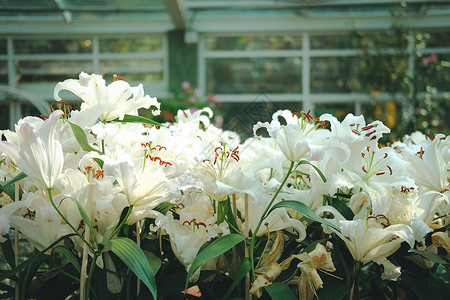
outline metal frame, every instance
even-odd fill
[[[374,99],[383,102],[391,100],[392,96],[386,93],[382,93],[376,96],[369,95],[361,93],[311,93],[310,89],[311,85],[310,78],[310,59],[316,57],[355,57],[363,52],[358,49],[311,49],[309,40],[311,35],[317,35],[317,32],[302,32],[302,49],[294,50],[276,50],[272,51],[264,50],[255,50],[251,51],[239,50],[206,50],[206,39],[211,36],[215,37],[222,36],[245,36],[252,35],[252,33],[242,33],[238,35],[235,33],[227,33],[223,35],[215,33],[210,35],[206,34],[201,35],[199,42],[199,78],[198,76],[199,87],[206,92],[206,79],[208,75],[206,72],[206,59],[221,58],[271,57],[298,57],[302,59],[302,66],[300,72],[302,72],[302,82],[298,83],[302,85],[302,93],[270,94],[266,94],[273,102],[288,101],[302,101],[302,110],[306,111],[315,109],[315,104],[324,103],[354,103],[354,114],[361,114],[361,104],[366,103]],[[403,50],[409,55],[409,73],[413,76],[414,68],[415,51],[425,54],[446,54],[450,53],[450,47],[427,48],[418,50],[414,49],[413,44],[410,43],[408,49]],[[250,94],[214,94],[216,101],[225,102],[251,102],[258,98],[257,94],[252,93]],[[407,110],[411,110],[406,101],[405,97],[399,96],[398,98],[403,101],[403,105]],[[396,53],[394,49],[385,49],[384,54]],[[440,92],[436,96],[442,96],[447,92]],[[423,97],[425,93],[419,94],[419,97]]]
[[[38,60],[45,61],[72,61],[87,60],[92,61],[93,73],[99,73],[101,61],[110,59],[115,60],[134,60],[157,59],[161,60],[161,68],[150,71],[161,71],[163,75],[162,81],[150,83],[143,83],[145,91],[152,93],[151,96],[166,96],[169,81],[168,72],[168,43],[166,34],[159,34],[155,36],[162,38],[162,48],[160,52],[146,53],[112,53],[100,52],[99,43],[102,38],[112,37],[117,38],[125,37],[142,36],[140,35],[129,35],[125,36],[117,35],[110,35],[54,36],[41,35],[39,36],[33,36],[7,37],[7,55],[0,55],[0,61],[6,61],[7,65],[8,83],[7,87],[2,87],[1,90],[30,101],[43,113],[43,103],[49,100],[53,99],[53,89],[56,83],[41,83],[31,84],[23,83],[19,90],[16,83],[17,73],[15,65],[15,60],[28,61],[34,61]],[[92,42],[92,51],[89,53],[66,53],[44,54],[16,54],[14,50],[14,40],[19,39],[46,39],[52,39],[89,38]],[[11,101],[9,104],[9,110],[10,128],[13,128],[16,121],[22,117],[21,105],[24,101]],[[69,97],[67,100],[80,100],[73,95],[73,99]],[[130,82],[130,84],[137,84],[142,82]]]

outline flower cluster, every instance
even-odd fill
[[[211,124],[212,111],[208,108],[178,111],[176,123],[159,124],[137,115],[137,109],[153,107],[155,116],[159,111],[159,102],[144,94],[142,86],[132,87],[121,79],[107,85],[100,75],[81,73],[78,80],[70,79],[56,84],[55,93],[58,108],[45,119],[26,117],[17,123],[15,133],[5,129],[0,146],[2,189],[0,216],[1,242],[5,242],[10,228],[17,229],[41,254],[66,258],[53,261],[59,269],[81,260],[81,267],[68,271],[70,280],[80,278],[69,293],[79,289],[82,296],[97,295],[105,284],[111,294],[127,293],[125,265],[139,277],[149,290],[142,292],[139,283],[135,293],[150,292],[153,296],[189,293],[188,284],[198,285],[194,296],[216,297],[205,286],[229,284],[219,296],[242,296],[249,293],[258,298],[278,292],[295,293],[302,299],[312,299],[321,290],[341,285],[345,294],[355,299],[359,293],[358,278],[364,267],[380,265],[379,279],[397,281],[402,272],[396,253],[431,267],[435,261],[448,267],[450,207],[449,196],[450,138],[440,134],[429,136],[416,132],[386,147],[380,147],[379,139],[391,130],[378,121],[367,124],[363,117],[350,114],[341,122],[327,113],[315,119],[309,113],[296,113],[286,110],[276,112],[271,122],[254,124],[254,138],[241,141],[237,133],[220,129]],[[58,97],[60,90],[69,90],[83,99],[80,111],[72,110]],[[184,272],[185,285],[172,287],[170,292],[162,289],[165,277]],[[13,276],[28,265],[20,264],[2,278]],[[105,274],[105,281],[90,282],[96,273]],[[138,267],[133,260],[144,263]]]

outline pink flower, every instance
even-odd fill
[[[185,89],[183,90],[190,88],[191,85],[190,82],[186,81],[183,81],[182,84],[182,89]]]
[[[422,60],[423,64],[426,65],[431,63],[435,61],[436,61],[437,57],[434,53],[433,55],[431,55],[428,57],[423,57]]]

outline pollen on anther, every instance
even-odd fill
[[[375,126],[371,124],[371,125],[366,126],[361,128],[362,131],[365,131],[370,129],[374,127]]]
[[[371,135],[377,131],[374,130],[364,135],[367,137],[371,136]]]
[[[389,169],[390,173],[391,176],[393,174],[392,169],[388,164],[387,167]]]
[[[366,173],[367,173],[367,169],[366,171],[365,166],[362,166],[362,170]]]

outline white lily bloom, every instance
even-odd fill
[[[73,93],[82,99],[81,112],[90,108],[105,110],[105,104],[110,105],[109,109],[101,114],[100,118],[106,122],[118,118],[122,120],[125,114],[136,114],[137,109],[142,108],[148,108],[153,105],[157,109],[152,111],[153,115],[159,115],[159,110],[160,104],[155,97],[151,97],[147,95],[144,96],[144,92],[142,84],[136,87],[132,87],[126,82],[122,80],[117,80],[106,86],[105,81],[101,75],[93,74],[89,74],[81,72],[78,80],[74,79],[68,79],[63,82],[59,82],[54,89],[54,99],[61,100],[59,93],[63,90],[67,90]]]
[[[226,221],[218,225],[216,223],[217,219],[210,201],[206,195],[200,194],[193,203],[178,211],[180,218],[179,220],[175,220],[170,213],[168,216],[158,215],[155,221],[155,225],[169,235],[170,240],[173,252],[179,260],[188,270],[196,256],[201,246],[206,242],[220,235],[225,235],[230,233]],[[213,269],[217,258],[214,258],[209,264]],[[191,280],[195,281],[198,276],[198,270]]]
[[[350,145],[352,143],[356,141],[367,140],[371,140],[376,143],[379,139],[384,133],[389,133],[390,129],[383,124],[383,123],[379,121],[375,121],[370,124],[366,124],[363,115],[355,116],[351,113],[346,116],[342,122],[338,122],[337,118],[329,114],[324,114],[320,116],[320,120],[326,121],[330,122],[331,126],[331,132],[335,139],[336,139]]]
[[[417,155],[411,155],[409,158],[413,172],[412,173],[418,185],[430,191],[442,192],[449,189],[448,172],[448,168],[450,164],[448,153],[450,150],[450,138],[448,135],[445,139],[443,134],[438,134],[428,146]]]
[[[376,217],[365,220],[361,219],[351,220],[347,220],[334,208],[329,206],[325,206],[318,209],[316,212],[319,215],[324,212],[330,212],[334,215],[334,219],[327,219],[332,223],[340,228],[340,232],[333,228],[326,226],[342,239],[345,243],[351,254],[355,260],[365,263],[375,259],[387,257],[397,251],[403,241],[406,241],[413,248],[415,239],[413,231],[409,226],[399,224],[387,226],[388,224],[378,223]]]
[[[140,165],[136,168],[128,154],[123,153],[119,155],[119,160],[106,159],[103,167],[105,176],[113,176],[123,190],[129,204],[135,206],[141,206],[146,204],[152,202],[156,205],[156,200],[161,199],[166,191],[167,180],[163,171],[160,167],[154,169]]]
[[[0,141],[0,150],[6,153],[18,167],[21,170],[40,188],[45,189],[51,188],[61,173],[64,159],[62,148],[57,130],[58,121],[63,112],[59,110],[52,113],[47,120],[43,122],[41,126],[37,131],[28,124],[24,123],[16,125],[17,141],[17,145],[8,142]]]

